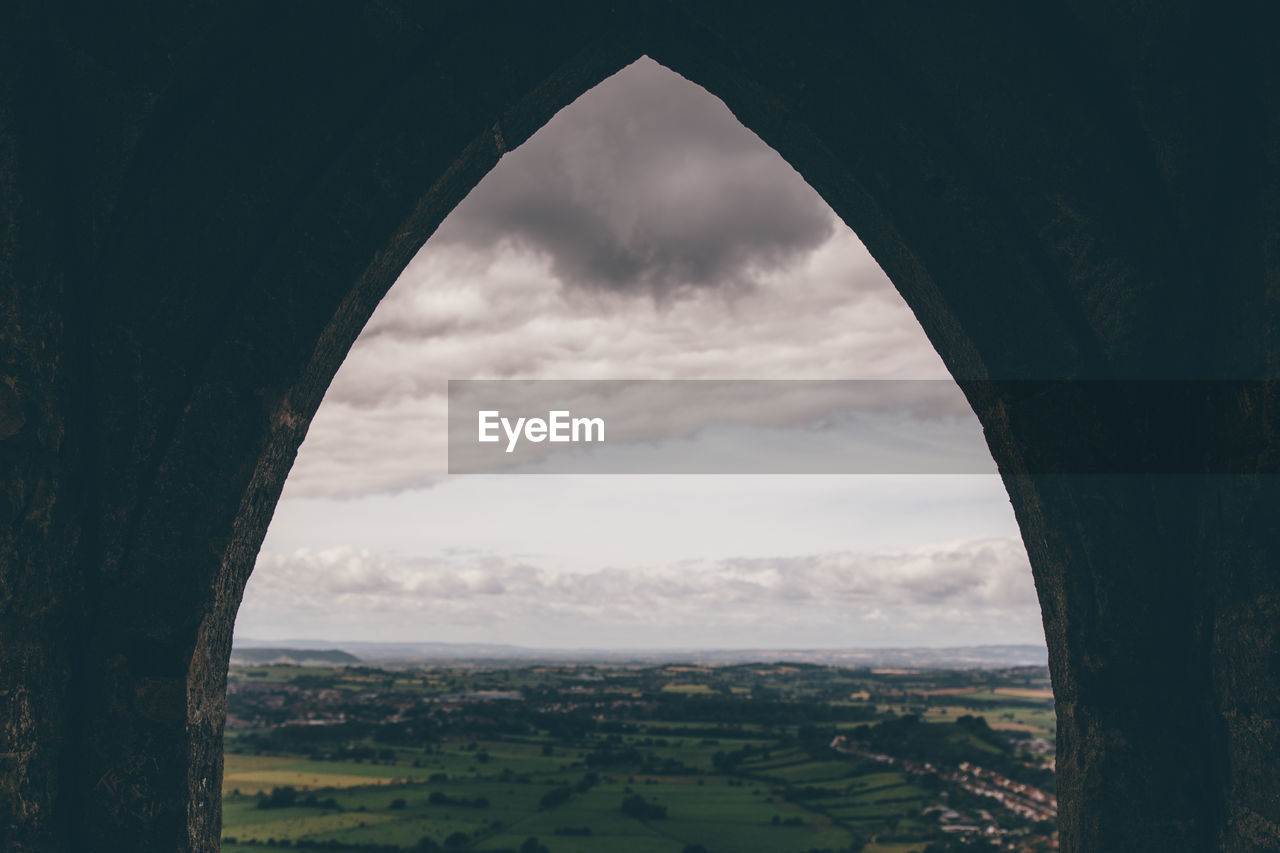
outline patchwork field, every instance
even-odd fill
[[[474,851],[517,849],[531,835],[560,851],[646,851],[678,853],[691,843],[721,850],[793,851],[814,848],[848,849],[850,835],[827,816],[797,804],[775,801],[770,785],[747,785],[730,776],[611,775],[559,807],[540,808],[539,800],[558,787],[576,785],[584,775],[579,769],[566,773],[559,758],[548,758],[541,769],[524,768],[529,779],[501,782],[502,772],[482,774],[466,761],[470,754],[447,753],[433,761],[431,770],[401,766],[333,765],[312,771],[303,757],[227,756],[224,814],[228,850],[286,840],[411,846],[426,836],[442,841],[460,832],[467,836]],[[793,784],[817,784],[848,775],[848,762],[792,762],[773,778]],[[259,809],[257,800],[278,785],[290,785],[333,805]],[[642,819],[624,814],[619,807],[624,798],[635,793],[668,810],[663,819]],[[429,802],[436,791],[456,800],[487,801],[485,808]],[[506,743],[481,741],[478,747],[495,756]],[[556,830],[590,828],[590,836],[570,837]],[[430,783],[424,776],[438,774],[444,767],[449,779]]]
[[[905,758],[934,748],[942,761],[963,756],[1004,768],[1017,758],[1000,728],[1051,735],[1052,701],[1037,697],[1043,686],[895,671],[877,675],[813,667],[754,667],[735,670],[680,667],[600,672],[552,667],[405,672],[254,666],[233,673],[232,714],[247,723],[228,731],[224,779],[224,851],[260,851],[263,847],[356,851],[519,851],[525,853],[793,853],[853,850],[912,853],[955,840],[940,828],[937,806],[961,810],[1031,843],[1029,824],[939,778],[832,749],[833,737],[877,739],[875,751],[887,750],[885,722],[922,720],[900,747]],[[920,682],[934,691],[927,706],[913,704]]]

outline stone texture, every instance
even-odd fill
[[[225,677],[234,612],[287,472],[325,388],[377,301],[431,231],[492,165],[572,99],[644,52],[709,89],[798,169],[860,236],[897,285],[975,406],[1007,485],[1035,570],[1058,699],[1063,850],[1233,853],[1280,849],[1280,576],[1275,551],[1277,495],[1276,470],[1276,395],[1271,389],[1188,402],[1185,417],[1148,417],[1119,392],[1086,407],[1020,395],[986,378],[1182,379],[1276,378],[1280,370],[1280,75],[1270,6],[1124,3],[1023,4],[983,10],[957,3],[776,5],[727,3],[425,4],[390,1],[331,3],[6,4],[0,15],[0,758],[0,846],[12,851],[216,851]],[[1214,439],[1179,475],[1034,474],[1033,460],[1076,440],[1119,459],[1177,438],[1187,423]]]

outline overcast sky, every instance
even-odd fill
[[[858,240],[796,172],[707,92],[645,58],[588,92],[497,165],[426,243],[381,304],[339,372],[300,452],[246,592],[235,632],[240,638],[484,642],[563,647],[818,647],[1044,642],[1031,576],[1006,493],[995,475],[476,475],[446,476],[446,379],[946,379],[948,374],[908,308]]]

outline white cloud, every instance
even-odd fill
[[[1040,628],[1033,618],[1035,595],[1024,550],[1015,539],[985,539],[900,551],[827,553],[786,557],[692,560],[637,569],[606,568],[587,572],[559,572],[536,562],[487,554],[439,554],[428,557],[397,557],[348,547],[262,554],[241,617],[241,634],[258,637],[278,636],[281,623],[295,632],[314,626],[342,639],[515,642],[566,647],[601,645],[649,646],[751,644],[763,638],[799,637],[824,645],[945,644],[970,639],[977,622],[987,642],[1037,642]]]

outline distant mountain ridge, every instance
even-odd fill
[[[923,647],[816,649],[554,649],[502,644],[380,642],[312,640],[259,641],[248,638],[235,640],[232,662],[252,663],[317,661],[330,664],[463,662],[572,663],[681,663],[730,664],[754,662],[807,663],[850,667],[953,668],[981,669],[1047,665],[1047,648],[1031,644],[982,645],[938,648]]]
[[[231,662],[241,664],[265,664],[288,663],[301,665],[306,664],[352,665],[361,663],[361,659],[353,654],[337,649],[310,649],[271,647],[250,647],[246,648],[235,646],[232,651]]]

